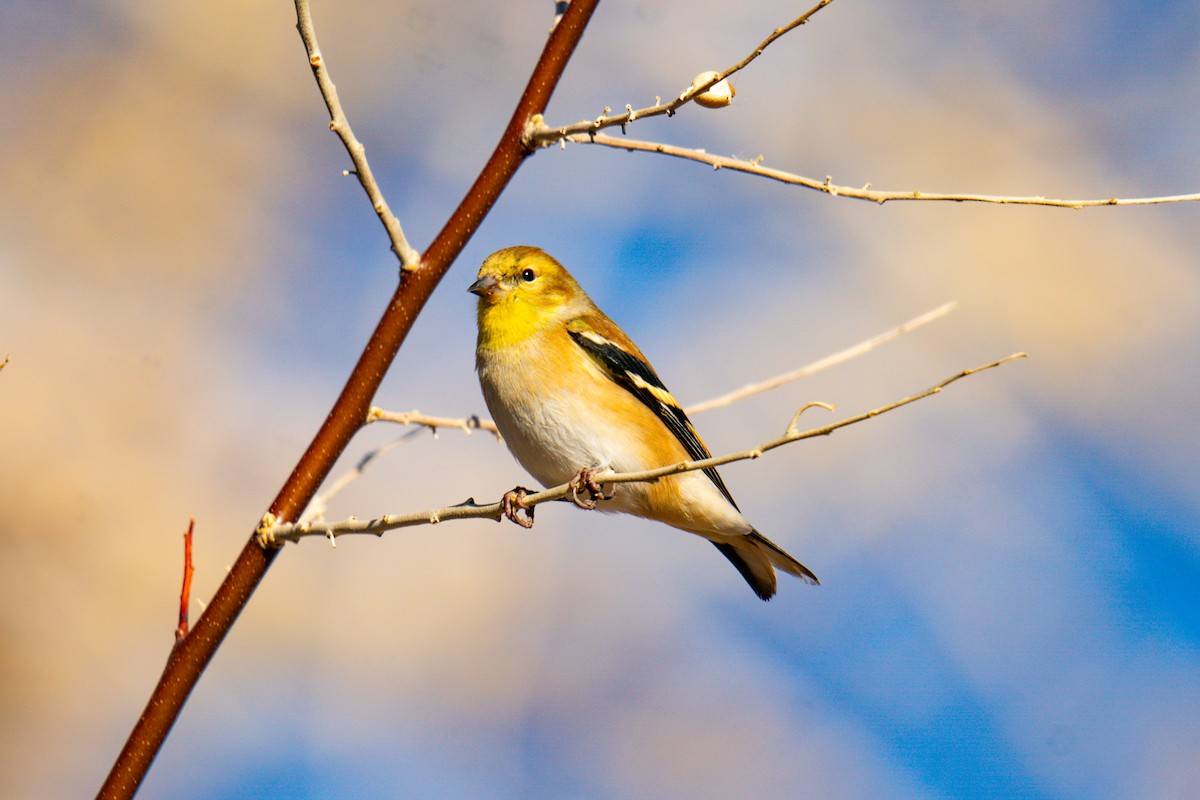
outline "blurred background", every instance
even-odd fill
[[[1200,369],[1199,205],[1085,209],[854,202],[651,155],[571,145],[530,159],[430,302],[376,400],[383,407],[455,416],[485,412],[473,371],[474,299],[464,292],[482,258],[504,245],[539,244],[557,256],[639,343],[681,401],[690,404],[832,353],[951,299],[955,314],[853,363],[695,420],[716,453],[775,437],[799,405],[817,399],[857,414],[1019,349],[1033,355],[893,414],[723,470],[747,517],[822,577],[819,589],[785,578],[771,604],[758,602],[729,564],[700,539],[638,520],[546,507],[533,530],[475,521],[285,549],[197,688],[142,789],[151,798],[762,798],[829,797],[1200,798]],[[195,617],[323,419],[395,285],[396,262],[325,115],[287,3],[7,0],[0,9],[0,356],[12,359],[0,374],[0,794],[12,798],[80,797],[95,792],[146,700],[173,641],[185,528],[196,517]],[[1200,191],[1200,6],[1186,0],[867,4],[839,0],[736,77],[735,105],[635,123],[628,135],[734,155],[834,182],[888,189],[1129,198]],[[540,50],[552,16],[552,3],[313,2],[317,31],[347,113],[415,247],[427,246],[490,152]],[[600,7],[546,115],[560,124],[679,93],[697,72],[733,64],[808,4],[611,0]],[[528,478],[492,437],[446,431],[409,440],[333,501],[329,518],[406,511],[498,495]],[[378,424],[360,434],[335,474],[403,430]]]

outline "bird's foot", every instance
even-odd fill
[[[523,487],[518,486],[503,495],[501,502],[502,512],[505,517],[524,528],[528,529],[533,527],[535,507],[526,504],[525,497],[531,492]],[[524,517],[520,514],[524,511]]]
[[[606,500],[611,499],[613,495],[604,495],[603,486],[595,480],[596,469],[585,468],[575,475],[568,484],[571,491],[571,499],[578,507],[588,510],[595,509],[599,500]]]

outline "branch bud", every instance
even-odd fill
[[[713,109],[720,108],[730,105],[737,92],[727,79],[723,79],[692,98],[696,103],[703,107]],[[699,87],[716,77],[718,73],[714,71],[707,71],[696,75],[691,84],[691,88]]]

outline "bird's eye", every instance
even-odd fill
[[[534,270],[529,268],[525,268],[521,273],[521,279],[526,282],[532,282],[536,279],[536,274]]]

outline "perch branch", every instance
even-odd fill
[[[682,462],[653,469],[627,473],[601,472],[594,476],[597,483],[608,484],[651,481],[673,474],[716,467],[737,461],[755,459],[769,451],[793,442],[832,434],[836,430],[873,418],[939,393],[954,382],[980,372],[994,368],[1013,360],[1026,357],[1026,353],[1017,353],[985,365],[962,371],[918,393],[863,413],[820,427],[799,431],[795,426],[804,411],[817,405],[831,411],[833,406],[823,403],[808,403],[792,417],[783,435],[752,448],[709,459]],[[460,519],[501,519],[503,514],[502,501],[480,505],[470,498],[461,504],[435,509],[362,520],[354,518],[332,523],[279,523],[272,519],[265,519],[258,532],[268,546],[285,541],[297,542],[304,537],[319,536],[333,540],[342,535],[357,534],[381,535],[386,531]],[[529,508],[547,502],[564,499],[573,493],[569,483],[524,496],[524,505]]]
[[[938,201],[1047,206],[1077,209],[1099,206],[1143,205],[1200,201],[1200,193],[1140,198],[1056,199],[1039,196],[1008,196],[973,194],[931,193],[917,190],[907,191],[888,191],[871,189],[869,183],[860,188],[833,184],[830,177],[820,180],[762,166],[761,159],[747,160],[710,154],[701,149],[685,148],[667,144],[600,135],[574,134],[565,139],[576,144],[592,144],[632,151],[657,153],[707,164],[716,169],[727,169],[759,176],[792,185],[796,185],[822,192],[835,197],[848,197],[883,204],[890,201]]]

